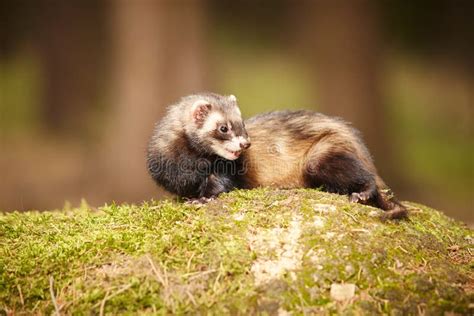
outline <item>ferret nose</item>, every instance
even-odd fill
[[[242,149],[246,149],[250,147],[251,143],[247,141],[245,142],[240,143],[240,148]]]

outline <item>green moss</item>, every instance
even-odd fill
[[[54,291],[54,298],[62,313],[84,314],[105,312],[110,314],[139,312],[155,314],[196,312],[218,314],[272,314],[285,310],[297,314],[314,313],[333,314],[387,313],[400,314],[427,312],[437,314],[447,311],[472,314],[473,288],[473,235],[471,230],[436,211],[423,206],[407,203],[413,211],[408,221],[383,223],[379,220],[380,210],[357,204],[349,204],[345,197],[312,190],[272,190],[259,189],[250,191],[241,190],[222,195],[219,199],[200,207],[179,202],[153,201],[137,205],[106,205],[96,210],[84,204],[80,208],[49,212],[6,213],[0,216],[0,308],[5,313],[29,314],[33,312],[50,313],[54,311],[54,303],[50,291]],[[357,285],[355,296],[348,302],[338,302],[331,299],[330,290],[332,283],[349,283]],[[273,275],[264,269],[276,271]]]

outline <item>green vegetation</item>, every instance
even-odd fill
[[[31,133],[35,132],[39,124],[39,106],[38,101],[41,97],[41,87],[39,61],[32,56],[25,53],[20,55],[8,62],[0,59],[0,132],[2,136],[27,131]]]
[[[473,263],[474,240],[472,231],[435,210],[410,203],[411,216],[409,221],[383,223],[379,220],[380,210],[362,205],[348,203],[346,197],[310,190],[262,190],[234,191],[204,206],[168,201],[151,202],[140,205],[109,205],[96,209],[83,205],[77,209],[49,212],[6,213],[0,216],[0,313],[30,314],[35,313],[50,314],[57,309],[63,314],[115,314],[119,313],[182,314],[186,312],[248,314],[322,313],[326,314],[346,312],[378,314],[441,314],[445,311],[473,313],[474,289]],[[342,284],[342,288],[356,289],[344,293],[346,300],[337,300],[331,288]]]

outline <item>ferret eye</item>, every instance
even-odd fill
[[[224,125],[223,125],[219,127],[219,131],[222,133],[224,133],[224,134],[228,132],[228,127]]]

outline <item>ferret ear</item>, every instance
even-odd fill
[[[231,101],[235,107],[236,111],[237,112],[240,117],[241,115],[241,113],[237,103],[237,97],[236,99],[235,95],[229,95],[228,97],[229,101]]]
[[[196,124],[201,125],[203,124],[205,119],[211,110],[213,106],[207,101],[202,99],[197,101],[192,105],[192,113],[193,119]]]

